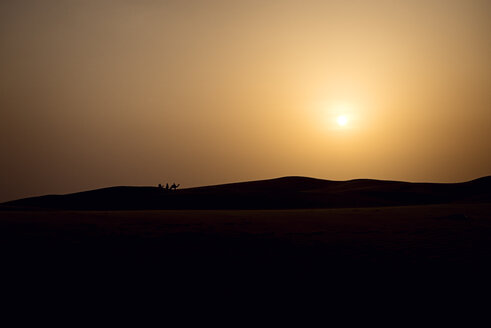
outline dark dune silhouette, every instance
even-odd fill
[[[51,195],[22,199],[1,204],[4,209],[58,209],[81,210],[134,210],[157,209],[280,209],[335,208],[408,205],[462,202],[491,202],[491,177],[489,176],[467,182],[459,183],[415,183],[362,179],[343,181],[333,181],[302,177],[286,177],[274,179],[183,189],[169,192],[158,187],[113,187],[63,195]]]
[[[193,293],[204,286],[211,289],[204,294],[212,295],[217,287],[242,287],[243,291],[268,289],[276,283],[279,290],[290,292],[291,285],[310,283],[313,291],[326,282],[330,293],[337,287],[342,296],[348,287],[356,291],[373,288],[367,295],[379,295],[383,290],[392,291],[395,286],[416,292],[417,298],[429,288],[440,285],[444,290],[451,284],[453,293],[458,288],[468,288],[469,282],[488,281],[491,255],[491,176],[457,184],[437,184],[368,180],[330,181],[299,177],[288,177],[276,179],[229,184],[171,191],[156,187],[114,187],[72,194],[36,197],[5,203],[0,213],[0,258],[8,276],[4,281],[21,281],[20,286],[55,286],[78,285],[95,293],[112,285],[114,290],[127,292],[127,286],[152,291],[159,285],[165,286],[159,295],[167,295],[170,286],[175,286],[180,294],[185,287]],[[406,298],[407,294],[399,290],[399,297]]]

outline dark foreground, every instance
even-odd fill
[[[294,308],[308,301],[324,308],[328,302],[346,310],[358,309],[379,308],[376,301],[384,300],[383,308],[390,307],[412,313],[415,307],[432,309],[437,303],[456,308],[487,296],[489,280],[491,253],[491,203],[343,209],[290,210],[175,210],[153,211],[0,211],[0,253],[4,299],[15,305],[38,308],[41,304],[53,308],[68,307],[87,314],[86,308],[125,307],[129,312],[139,305],[145,309],[165,301],[180,309],[230,308],[249,314],[251,306],[267,309],[274,304],[289,304]],[[57,300],[56,305],[50,305],[49,299]],[[221,305],[212,302],[218,299]]]
[[[60,306],[77,309],[77,319],[86,316],[96,304],[104,313],[109,305],[131,311],[140,303],[146,309],[165,300],[182,310],[196,309],[214,307],[222,315],[225,308],[239,310],[245,315],[260,305],[267,311],[274,304],[290,304],[294,312],[300,304],[315,304],[326,312],[326,301],[344,310],[354,311],[353,302],[357,309],[398,309],[413,317],[416,308],[427,309],[433,314],[436,304],[455,310],[487,297],[491,251],[491,203],[476,203],[345,209],[287,210],[195,210],[131,211],[0,211],[0,240],[3,298],[18,308],[47,306],[57,310]],[[157,306],[160,319],[170,314]],[[50,297],[57,299],[56,308],[49,304]],[[9,297],[5,294],[7,288],[13,289]],[[219,307],[212,302],[220,299]],[[358,317],[351,314],[346,320]]]
[[[54,267],[77,270],[98,271],[117,268],[145,275],[157,271],[163,274],[183,273],[193,275],[231,271],[257,273],[279,268],[300,274],[311,271],[341,272],[353,268],[368,272],[382,268],[386,270],[424,270],[443,268],[478,270],[491,260],[491,204],[452,204],[438,205],[348,209],[221,211],[83,211],[0,211],[0,244],[3,260],[13,265],[11,270],[21,266],[30,270],[49,270]]]

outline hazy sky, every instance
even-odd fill
[[[209,1],[105,0],[84,1],[0,1],[0,201],[47,193],[64,193],[115,185],[152,185],[175,181],[185,187],[293,175],[333,179],[369,178],[445,182],[461,181],[491,174],[491,0],[332,1]],[[348,121],[343,127],[335,122],[340,114]]]

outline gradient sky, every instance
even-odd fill
[[[175,181],[185,187],[293,175],[339,180],[365,178],[444,182],[463,181],[491,174],[491,0],[334,1],[159,1],[155,0],[85,1],[0,1],[0,201],[41,194],[71,192],[115,185],[152,185]],[[336,124],[337,115],[345,115],[349,122],[343,127]]]

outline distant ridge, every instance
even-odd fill
[[[334,181],[303,177],[284,177],[266,180],[250,181],[166,191],[155,187],[134,187],[128,186],[112,187],[63,195],[50,195],[21,199],[0,204],[0,209],[23,209],[38,210],[49,209],[72,210],[140,210],[163,209],[291,209],[314,208],[392,206],[460,202],[491,202],[491,175],[466,182],[458,183],[415,183],[395,181],[360,179],[344,181]]]

